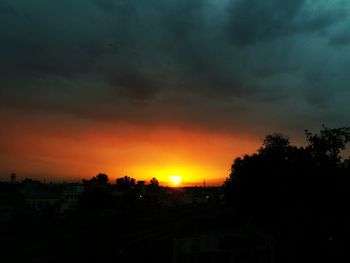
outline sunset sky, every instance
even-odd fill
[[[183,185],[216,184],[221,184],[229,173],[230,166],[234,158],[257,150],[265,133],[282,132],[291,136],[294,143],[304,144],[303,133],[305,128],[316,131],[324,124],[331,126],[350,126],[350,2],[341,0],[285,0],[73,0],[0,0],[0,180],[8,180],[10,173],[17,172],[19,180],[28,177],[49,181],[78,181],[104,172],[113,180],[126,174],[140,180],[149,180],[156,176],[162,184],[169,184],[169,176],[183,175]]]

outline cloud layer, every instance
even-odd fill
[[[48,1],[2,0],[0,4],[0,104],[2,109],[17,109],[28,111],[66,114],[82,118],[112,122],[121,121],[142,124],[165,123],[183,127],[232,131],[245,131],[298,130],[318,126],[322,123],[330,125],[349,125],[350,97],[348,68],[350,59],[349,4],[345,1],[321,1],[291,0],[281,2],[277,0],[180,0],[176,1],[168,0],[76,0]]]

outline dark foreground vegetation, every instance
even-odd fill
[[[221,215],[224,211],[222,203],[222,189],[215,187],[200,187],[172,188],[159,186],[158,181],[154,178],[148,183],[136,180],[127,176],[120,178],[114,183],[110,182],[107,174],[100,174],[88,180],[83,180],[83,184],[44,184],[38,181],[27,179],[19,183],[0,183],[0,262],[173,262],[173,242],[175,238],[193,236],[198,235],[202,227],[208,222]]]
[[[316,262],[320,260],[331,262],[346,262],[350,260],[350,222],[348,202],[350,195],[350,172],[349,159],[344,159],[342,153],[350,139],[350,130],[346,128],[331,129],[324,126],[320,133],[314,134],[306,131],[307,146],[301,147],[292,145],[288,137],[281,134],[267,135],[262,146],[256,153],[237,158],[232,165],[231,173],[223,187],[200,187],[174,188],[160,187],[155,177],[148,183],[125,176],[112,183],[106,174],[100,174],[78,184],[46,184],[28,179],[17,183],[13,174],[11,183],[0,182],[0,262],[229,262],[241,263],[300,262]]]
[[[324,126],[320,133],[313,134],[306,130],[307,146],[299,147],[290,144],[289,137],[279,134],[267,135],[262,146],[257,153],[237,158],[232,165],[231,173],[225,184],[227,201],[233,206],[234,212],[233,222],[237,224],[249,224],[250,231],[263,231],[273,236],[275,240],[275,262],[316,262],[322,260],[330,262],[346,262],[350,260],[350,211],[349,207],[350,193],[350,172],[349,159],[343,159],[341,154],[350,139],[350,128],[331,129]]]

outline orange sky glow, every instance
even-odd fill
[[[179,128],[173,125],[162,124],[150,125],[139,125],[124,123],[107,123],[84,120],[69,119],[65,116],[61,118],[56,115],[54,119],[49,116],[40,114],[28,114],[24,119],[12,121],[9,117],[6,121],[7,125],[2,131],[7,134],[11,134],[11,138],[1,142],[1,179],[5,180],[11,172],[17,172],[19,180],[28,177],[49,181],[79,181],[83,178],[89,179],[99,173],[107,173],[112,183],[118,178],[126,175],[149,182],[151,178],[156,177],[162,185],[174,185],[168,177],[173,176],[182,176],[181,186],[192,185],[202,185],[205,179],[207,185],[221,185],[229,173],[230,165],[235,157],[254,151],[260,143],[242,135],[219,133],[204,130]]]

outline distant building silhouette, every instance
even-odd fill
[[[37,212],[41,213],[42,212],[46,209],[51,209],[55,212],[58,212],[60,209],[60,195],[56,193],[46,192],[41,192],[37,193],[34,193],[26,197],[26,206],[30,208]]]
[[[30,179],[25,179],[21,184],[20,192],[25,198],[25,202],[26,206],[39,213],[47,211],[54,213],[65,213],[63,212],[74,210],[78,208],[79,202],[80,197],[84,194],[85,190],[85,186],[78,184],[65,184],[54,184],[52,183],[48,184],[44,184],[39,181],[37,181]]]
[[[66,185],[63,189],[61,193],[61,201],[60,212],[63,212],[71,210],[77,209],[79,204],[79,198],[83,195],[85,191],[85,187],[81,185],[71,184],[70,185]]]
[[[12,184],[16,184],[16,174],[14,173],[12,173],[10,177],[10,183]]]

